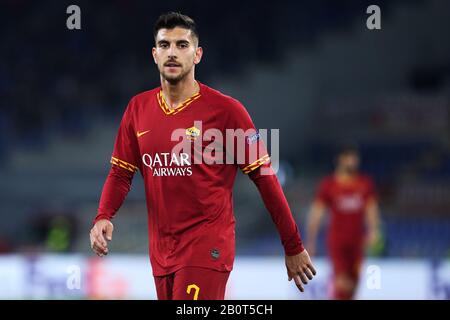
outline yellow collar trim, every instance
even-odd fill
[[[160,90],[157,95],[157,97],[159,105],[163,111],[166,115],[173,115],[183,110],[184,109],[201,96],[200,92],[197,93],[190,97],[173,109],[169,108],[169,107],[164,98],[162,92],[162,90]]]

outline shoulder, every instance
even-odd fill
[[[371,191],[375,189],[375,183],[372,177],[366,174],[360,174],[359,180],[360,182],[361,187],[365,190],[367,190]]]
[[[130,99],[130,103],[128,104],[137,104],[142,103],[154,98],[156,96],[160,89],[160,87],[157,87],[150,90],[147,90],[136,94]]]
[[[326,175],[326,176],[322,178],[322,183],[325,184],[329,184],[333,183],[334,179],[334,174],[330,174]]]
[[[126,116],[130,116],[135,115],[141,110],[151,101],[156,98],[156,96],[160,89],[160,87],[156,87],[156,88],[138,93],[131,97],[126,108],[125,113]]]
[[[359,177],[360,181],[367,185],[371,185],[375,183],[374,182],[371,176],[367,174],[361,173]]]
[[[122,117],[122,122],[128,123],[132,123],[137,119],[139,114],[151,99],[155,99],[156,95],[160,88],[156,88],[141,92],[135,95],[129,100]]]
[[[319,187],[322,189],[326,189],[330,187],[333,184],[334,178],[332,174],[331,174],[322,178],[319,183]]]
[[[225,111],[230,112],[247,112],[244,106],[239,100],[216,89],[214,89],[204,84],[199,84],[201,85],[202,93],[211,105],[215,108],[219,108]]]

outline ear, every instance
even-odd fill
[[[203,51],[202,47],[197,47],[196,50],[194,60],[194,64],[199,64],[201,60],[203,55]]]
[[[152,53],[153,59],[155,64],[157,64],[156,55],[156,49],[154,46],[152,49]]]

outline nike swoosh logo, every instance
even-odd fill
[[[151,130],[146,130],[148,131],[139,132],[138,130],[137,135],[138,138],[149,132]]]

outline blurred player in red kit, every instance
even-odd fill
[[[360,268],[366,247],[374,245],[379,237],[379,212],[373,183],[370,177],[358,172],[360,159],[357,148],[353,146],[346,146],[341,149],[337,155],[335,172],[322,180],[320,184],[309,214],[309,219],[307,232],[308,248],[311,255],[316,255],[316,240],[324,212],[328,209],[331,213],[327,238],[327,247],[329,256],[331,260],[334,274],[333,293],[333,299],[353,299],[358,284]]]
[[[281,187],[272,167],[265,146],[248,113],[240,102],[215,90],[196,80],[194,76],[195,66],[200,63],[203,54],[195,22],[188,16],[172,12],[160,16],[154,27],[155,46],[151,52],[160,74],[161,86],[134,96],[130,101],[123,116],[116,139],[111,160],[112,165],[102,191],[97,215],[90,233],[91,246],[96,255],[103,256],[108,253],[107,241],[112,241],[113,225],[111,221],[121,206],[130,188],[134,173],[139,171],[144,180],[147,209],[150,248],[149,252],[158,299],[224,299],[226,284],[233,265],[235,253],[235,224],[232,202],[232,190],[238,167],[254,182],[279,232],[285,255],[285,262],[289,281],[293,279],[300,291],[316,272],[302,243],[299,231]],[[241,132],[232,136],[232,145],[228,144],[229,132]],[[218,136],[227,136],[227,143],[222,140]],[[222,161],[231,156],[232,161]]]

